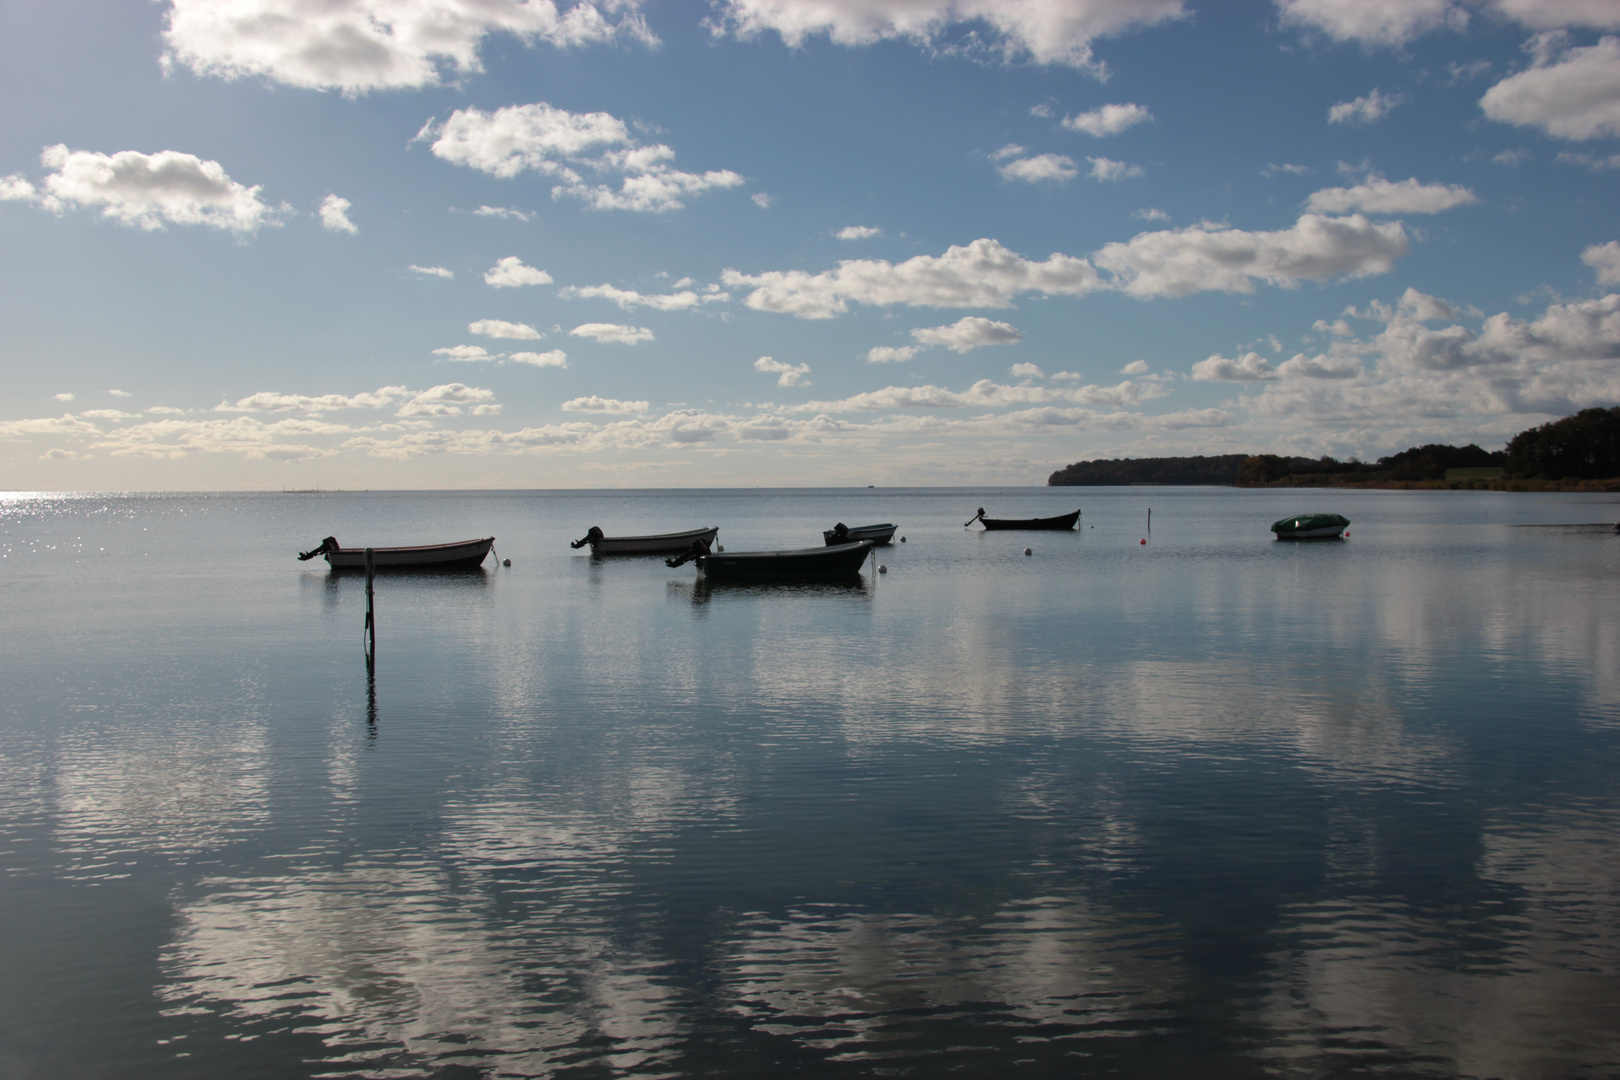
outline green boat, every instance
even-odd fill
[[[1276,522],[1270,527],[1278,539],[1339,539],[1350,524],[1349,519],[1337,514],[1325,513],[1314,513],[1287,517]]]

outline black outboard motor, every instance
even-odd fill
[[[298,557],[299,561],[307,561],[329,552],[335,552],[341,549],[336,537],[327,536],[318,547],[306,552],[299,553]]]
[[[593,525],[588,531],[585,537],[581,539],[570,543],[571,549],[579,549],[587,544],[605,539],[604,535],[599,527]]]
[[[849,541],[849,529],[844,523],[838,522],[834,528],[833,533],[840,543]]]
[[[675,568],[695,559],[706,556],[710,553],[710,548],[707,542],[696,538],[692,543],[688,551],[676,557],[670,558],[665,560],[667,566]]]

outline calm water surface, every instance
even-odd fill
[[[17,1078],[812,1076],[1612,1077],[1620,1074],[1620,544],[1613,495],[1088,489],[0,496],[0,1077]],[[566,546],[595,523],[611,534],[718,525],[728,550],[805,546],[835,522],[898,521],[905,536],[849,585],[712,587],[655,559],[595,560]],[[330,533],[349,545],[435,542],[493,533],[510,569],[379,578],[376,679],[363,665],[364,580],[292,558]],[[1341,543],[1274,543],[1270,521],[1314,508],[1347,514],[1352,536]],[[967,518],[1061,513],[1084,508],[1076,533],[983,533]]]

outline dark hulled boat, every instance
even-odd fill
[[[890,543],[897,529],[897,525],[889,523],[849,527],[839,522],[833,529],[822,531],[826,545],[830,546],[862,540],[870,540],[874,545],[883,546]]]
[[[1058,531],[1071,530],[1075,528],[1081,514],[1079,509],[1069,514],[1044,518],[1012,519],[989,518],[984,516],[985,512],[983,508],[979,508],[978,513],[965,526],[978,521],[988,530],[1039,530]]]
[[[700,541],[694,544],[693,549],[678,557],[665,560],[667,565],[674,567],[693,561],[703,576],[711,580],[745,579],[750,580],[840,577],[857,574],[874,545],[871,541],[862,540],[851,543],[807,549],[743,552],[711,552]]]
[[[1352,522],[1339,514],[1323,513],[1311,513],[1284,518],[1274,523],[1271,528],[1277,539],[1338,539]]]
[[[490,537],[457,542],[415,546],[371,547],[374,568],[379,569],[470,569],[480,566],[493,545],[495,537]],[[316,548],[298,555],[303,562],[323,555],[332,569],[364,569],[366,547],[341,547],[335,537],[328,537]]]

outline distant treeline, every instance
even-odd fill
[[[1371,463],[1261,454],[1084,461],[1071,464],[1051,474],[1048,486],[1121,486],[1135,484],[1214,485],[1297,487],[1360,486],[1481,486],[1515,488],[1576,484],[1620,478],[1620,407],[1585,409],[1573,416],[1518,433],[1502,451],[1486,451],[1473,444],[1462,447],[1438,444],[1414,447]],[[1458,477],[1460,470],[1474,475]]]
[[[1176,457],[1088,461],[1072,464],[1051,474],[1048,486],[1121,486],[1133,484],[1200,485],[1231,485],[1235,483],[1240,467],[1249,456],[1243,453],[1216,456]]]

